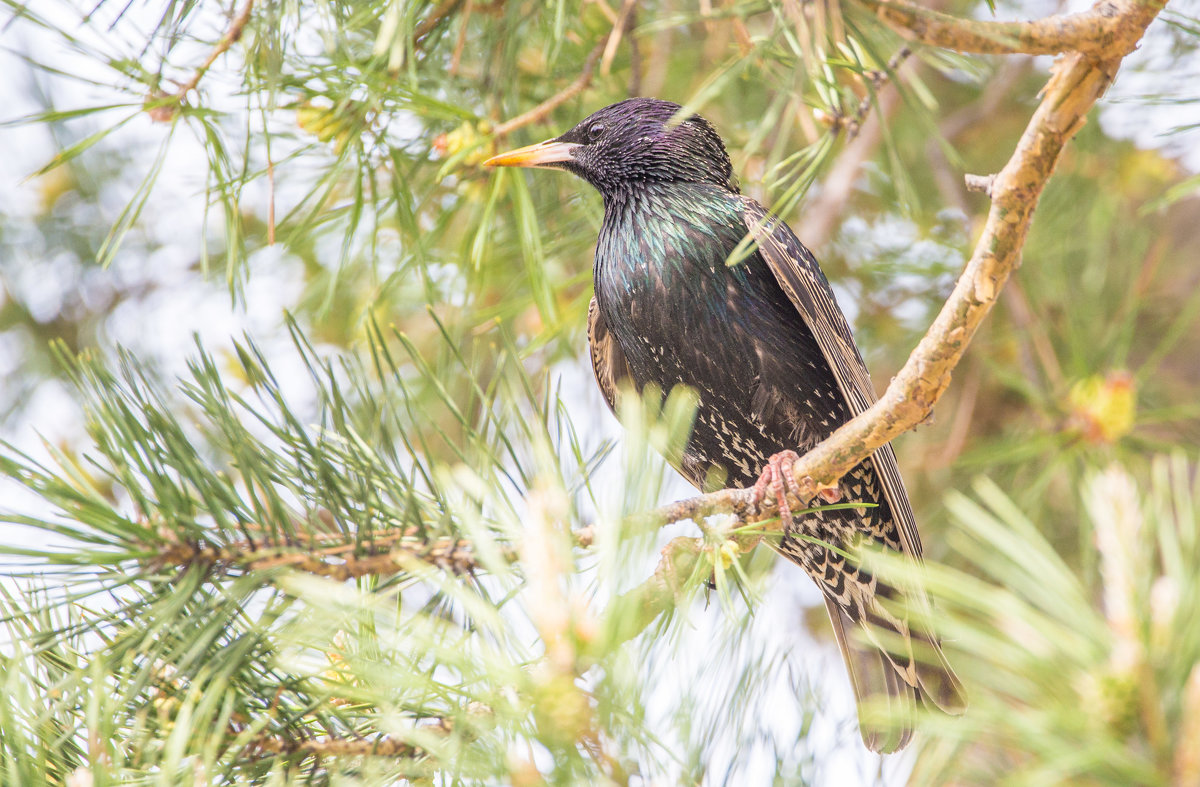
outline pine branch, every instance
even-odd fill
[[[379,756],[398,758],[418,758],[424,756],[424,752],[421,748],[405,742],[387,738],[372,740],[322,739],[297,741],[288,741],[277,739],[261,741],[256,744],[255,750],[267,755],[290,754],[304,754],[318,757]]]
[[[214,566],[251,571],[267,571],[287,567],[339,581],[400,573],[414,562],[422,562],[457,575],[473,574],[482,568],[472,544],[469,540],[445,538],[428,541],[418,540],[414,529],[401,532],[373,534],[368,544],[344,543],[346,536],[342,534],[297,534],[284,543],[266,536],[260,540],[239,542],[221,547],[178,542],[159,552],[148,562],[153,566]],[[589,525],[572,533],[573,544],[583,548],[590,547],[594,539],[594,526]],[[500,554],[505,561],[514,562],[518,559],[518,549],[502,546]],[[325,547],[322,543],[337,542]]]
[[[409,742],[385,736],[363,739],[328,738],[291,740],[282,738],[259,738],[246,748],[249,753],[256,756],[274,756],[282,754],[299,754],[320,757],[358,757],[373,756],[403,759],[419,759],[427,756],[427,752],[422,748]],[[448,734],[451,726],[444,720],[438,720],[437,724],[421,727],[422,731],[432,731]]]
[[[885,69],[877,69],[864,72],[865,81],[870,83],[870,88],[862,98],[854,113],[849,116],[840,115],[833,118],[832,132],[836,134],[845,131],[847,141],[852,141],[857,137],[867,116],[879,93],[886,85],[890,75],[895,73],[913,52],[905,45],[890,58]]]
[[[399,573],[414,561],[424,562],[456,574],[471,574],[478,566],[469,542],[453,539],[439,539],[432,542],[398,543],[400,536],[374,538],[374,544],[366,548],[366,554],[344,554],[360,548],[353,544],[345,544],[309,551],[297,551],[296,547],[256,544],[252,546],[244,541],[224,548],[192,544],[177,544],[158,554],[152,562],[161,565],[187,566],[198,565],[237,567],[251,571],[267,571],[288,566],[316,575],[342,581],[369,575],[383,575]]]
[[[904,0],[861,0],[862,4],[874,11],[881,20],[924,44],[977,54],[1025,54],[1040,55],[1076,52],[1092,54],[1101,59],[1110,57],[1124,46],[1131,32],[1128,3],[1103,0],[1088,11],[1070,15],[1056,15],[1029,22],[999,22],[971,20],[924,8]],[[1161,8],[1162,4],[1142,6]]]
[[[896,89],[889,89],[889,77],[894,76],[913,52],[905,45],[890,58],[886,68],[867,71],[863,75],[870,86],[852,115],[834,114],[829,130],[835,135],[845,132],[846,145],[825,178],[820,192],[806,203],[802,218],[796,228],[798,234],[811,248],[819,248],[827,242],[853,192],[863,165],[882,141],[885,122],[900,104],[900,94]],[[877,105],[875,113],[870,112],[873,105]]]
[[[186,99],[188,93],[197,88],[201,80],[218,58],[240,39],[252,15],[255,0],[247,0],[239,13],[231,20],[230,25],[201,65],[197,67],[190,78],[173,93],[152,95],[147,102],[147,110],[153,120],[160,122],[170,122]]]
[[[187,93],[196,88],[203,77],[219,57],[223,54],[236,42],[240,39],[251,17],[254,5],[254,0],[247,0],[240,13],[231,22],[226,32],[214,47],[207,58],[196,70],[191,78],[176,91],[175,98],[181,102],[186,98]]]

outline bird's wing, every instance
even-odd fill
[[[631,376],[624,354],[615,337],[610,331],[599,309],[596,298],[590,300],[588,315],[588,334],[590,354],[594,373],[602,393],[609,407],[616,414],[617,402],[621,381]]]
[[[803,245],[788,226],[751,198],[743,197],[745,223],[761,254],[776,279],[815,337],[825,359],[832,370],[853,417],[860,414],[876,401],[874,390],[864,361],[854,341],[850,328],[829,284],[812,253]],[[921,545],[913,514],[898,468],[894,452],[889,444],[875,451],[871,458],[896,523],[903,551],[919,560]]]

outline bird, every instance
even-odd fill
[[[588,310],[588,338],[594,374],[609,408],[616,412],[622,391],[689,386],[699,397],[694,426],[676,469],[704,492],[718,486],[754,486],[756,496],[775,491],[784,533],[774,548],[806,571],[821,591],[856,699],[863,742],[870,750],[888,754],[907,746],[912,736],[918,701],[957,715],[967,706],[964,688],[932,635],[912,630],[904,610],[929,604],[921,587],[889,587],[847,555],[866,545],[902,553],[920,563],[922,548],[911,507],[890,443],[859,463],[839,482],[848,502],[863,502],[863,507],[792,512],[785,501],[797,452],[809,449],[876,400],[870,378],[847,321],[817,260],[783,221],[741,191],[724,143],[711,122],[665,99],[631,98],[600,109],[558,137],[491,157],[483,165],[561,169],[580,177],[601,193],[605,208],[593,262],[594,294]],[[864,710],[871,701],[886,706],[889,723]],[[732,255],[752,240],[749,254]]]

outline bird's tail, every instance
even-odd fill
[[[966,708],[965,690],[946,659],[936,639],[918,632],[910,632],[905,624],[890,616],[878,617],[873,615],[859,626],[836,601],[826,597],[826,603],[836,638],[848,671],[858,706],[860,729],[865,745],[874,752],[890,753],[905,747],[911,739],[919,699],[951,715],[961,714]],[[902,647],[887,647],[885,642],[889,645],[900,642]]]

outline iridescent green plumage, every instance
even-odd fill
[[[633,99],[602,109],[557,139],[492,159],[493,164],[560,167],[587,179],[605,196],[605,217],[597,247],[594,274],[596,295],[589,313],[589,334],[597,379],[611,406],[624,379],[639,390],[651,383],[666,391],[681,383],[698,391],[701,405],[679,470],[697,486],[704,486],[716,467],[729,485],[749,486],[780,451],[808,449],[875,400],[870,380],[845,319],[816,260],[785,225],[769,217],[763,207],[739,193],[723,143],[710,124],[696,115],[673,124],[679,105],[652,99]],[[962,688],[935,641],[911,632],[903,608],[926,604],[920,588],[888,588],[843,555],[866,542],[920,558],[921,547],[909,503],[889,445],[853,469],[840,484],[848,500],[871,504],[858,508],[797,514],[787,526],[777,549],[804,568],[821,589],[859,701],[885,697],[900,727],[886,730],[862,723],[864,741],[875,751],[894,751],[909,742],[917,699],[923,697],[949,713],[966,706]],[[730,266],[730,254],[748,234],[758,242],[757,250]]]

